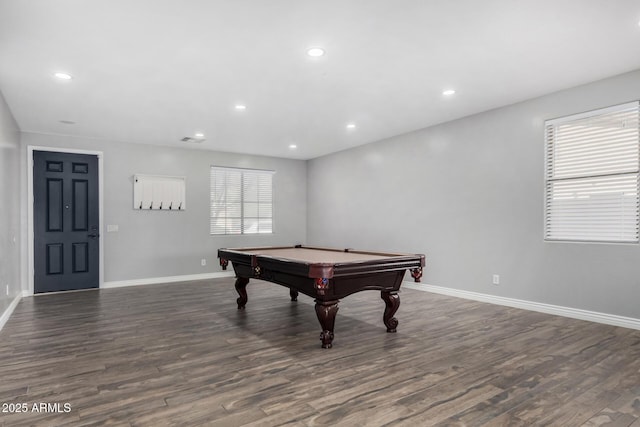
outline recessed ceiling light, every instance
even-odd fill
[[[195,136],[197,138],[203,138],[204,136],[204,134],[199,132],[200,133],[195,133],[194,137]]]
[[[53,76],[61,80],[71,80],[72,78],[73,77],[69,74],[61,72],[56,72]]]
[[[452,89],[447,89],[449,90],[445,90],[441,93],[446,96],[450,96],[456,93],[456,91]]]
[[[206,140],[204,138],[200,137],[192,137],[186,136],[180,139],[180,141],[187,143],[202,143]]]
[[[290,144],[289,147],[291,149],[296,149],[297,147],[297,145],[295,144]]]
[[[321,48],[317,47],[312,47],[307,50],[307,55],[311,56],[312,57],[319,57],[324,55],[325,54],[325,50]]]
[[[353,123],[350,123],[346,125],[346,128],[349,129],[355,129],[356,127],[357,126]]]
[[[238,110],[246,110],[246,105],[238,104],[239,105],[235,105],[235,109]]]

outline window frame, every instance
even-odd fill
[[[640,244],[640,100],[544,121],[544,160],[544,217],[543,236],[545,242],[590,243],[603,244]],[[580,233],[587,233],[574,238],[562,237],[571,234],[566,228],[552,236],[552,221],[561,221],[556,217],[551,219],[551,210],[556,209],[563,209],[552,205],[553,201],[552,196],[557,189],[553,184],[576,182],[581,180],[585,183],[591,180],[599,185],[605,185],[610,178],[622,180],[625,176],[630,177],[627,181],[627,185],[632,185],[635,189],[631,196],[635,196],[635,211],[631,216],[635,221],[635,237],[633,232],[620,231],[620,235],[627,238],[612,238],[616,224],[607,227],[608,236],[599,238],[589,233],[589,224]],[[563,175],[555,168],[558,136],[556,134],[558,126],[574,123],[578,126],[585,120],[602,118],[606,115],[614,113],[624,114],[626,112],[636,116],[631,118],[632,123],[636,124],[636,132],[630,146],[635,145],[633,156],[629,157],[633,166],[633,170],[604,171],[599,173],[593,170],[595,164],[583,165],[579,172],[568,173],[563,177],[555,177],[555,174]],[[589,205],[585,204],[577,208],[583,210],[578,212],[580,220],[571,223],[601,219],[597,217],[588,209]],[[620,195],[620,205],[625,204],[624,197],[624,190],[620,189],[623,184],[618,183]],[[621,142],[616,136],[606,135],[617,143]],[[592,156],[597,155],[598,148],[590,148]],[[619,220],[618,227],[623,230],[624,220]],[[617,148],[616,155],[624,152],[624,148]],[[605,160],[596,167],[604,168]],[[583,196],[588,200],[596,193],[592,191],[591,196]],[[616,205],[612,202],[608,201],[607,207]],[[575,163],[585,163],[583,158]],[[625,212],[624,208],[620,208],[620,212]],[[566,210],[561,212],[566,214],[570,211]],[[577,159],[581,156],[574,154]],[[611,191],[612,197],[616,193]],[[562,213],[555,213],[560,217]],[[573,168],[575,164],[570,164]]]
[[[273,235],[274,233],[274,187],[273,176],[276,172],[272,170],[232,167],[211,165],[209,177],[210,179],[210,196],[209,207],[210,211],[209,220],[209,234],[213,236]],[[217,172],[223,172],[226,180],[229,173],[240,173],[240,179],[239,186],[234,189],[239,195],[239,202],[229,202],[229,204],[237,203],[239,205],[240,217],[230,217],[239,220],[239,232],[233,232],[228,223],[224,227],[224,232],[215,232],[215,226],[214,222],[217,217],[214,214],[215,193],[214,184],[214,174]],[[259,177],[270,176],[270,204],[270,216],[261,217],[259,213],[260,209],[260,200],[254,201],[248,201],[245,197],[245,183],[247,175],[254,175]],[[247,232],[245,225],[248,219],[255,219],[259,225],[260,220],[270,220],[270,231],[266,232],[260,232],[258,227],[258,231],[252,232]],[[245,215],[245,205],[248,203],[256,203],[257,217],[253,216],[249,217]],[[225,183],[225,193],[229,191],[229,186]],[[259,189],[257,198],[260,198]]]

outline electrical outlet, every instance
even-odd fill
[[[500,276],[497,274],[493,274],[493,282],[492,280],[493,285],[499,285],[500,283]]]
[[[201,266],[206,266],[206,259],[202,259],[201,262]]]

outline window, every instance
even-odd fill
[[[228,234],[253,234],[272,233],[273,225],[273,208],[272,183],[273,171],[211,167],[210,176],[210,233],[215,235]]]
[[[639,129],[639,102],[635,102],[577,115],[546,121],[546,164],[545,239],[550,240],[607,242],[638,242],[639,234]]]

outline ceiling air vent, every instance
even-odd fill
[[[205,141],[205,139],[203,138],[185,137],[184,136],[181,140],[182,142],[191,143],[201,143]]]

